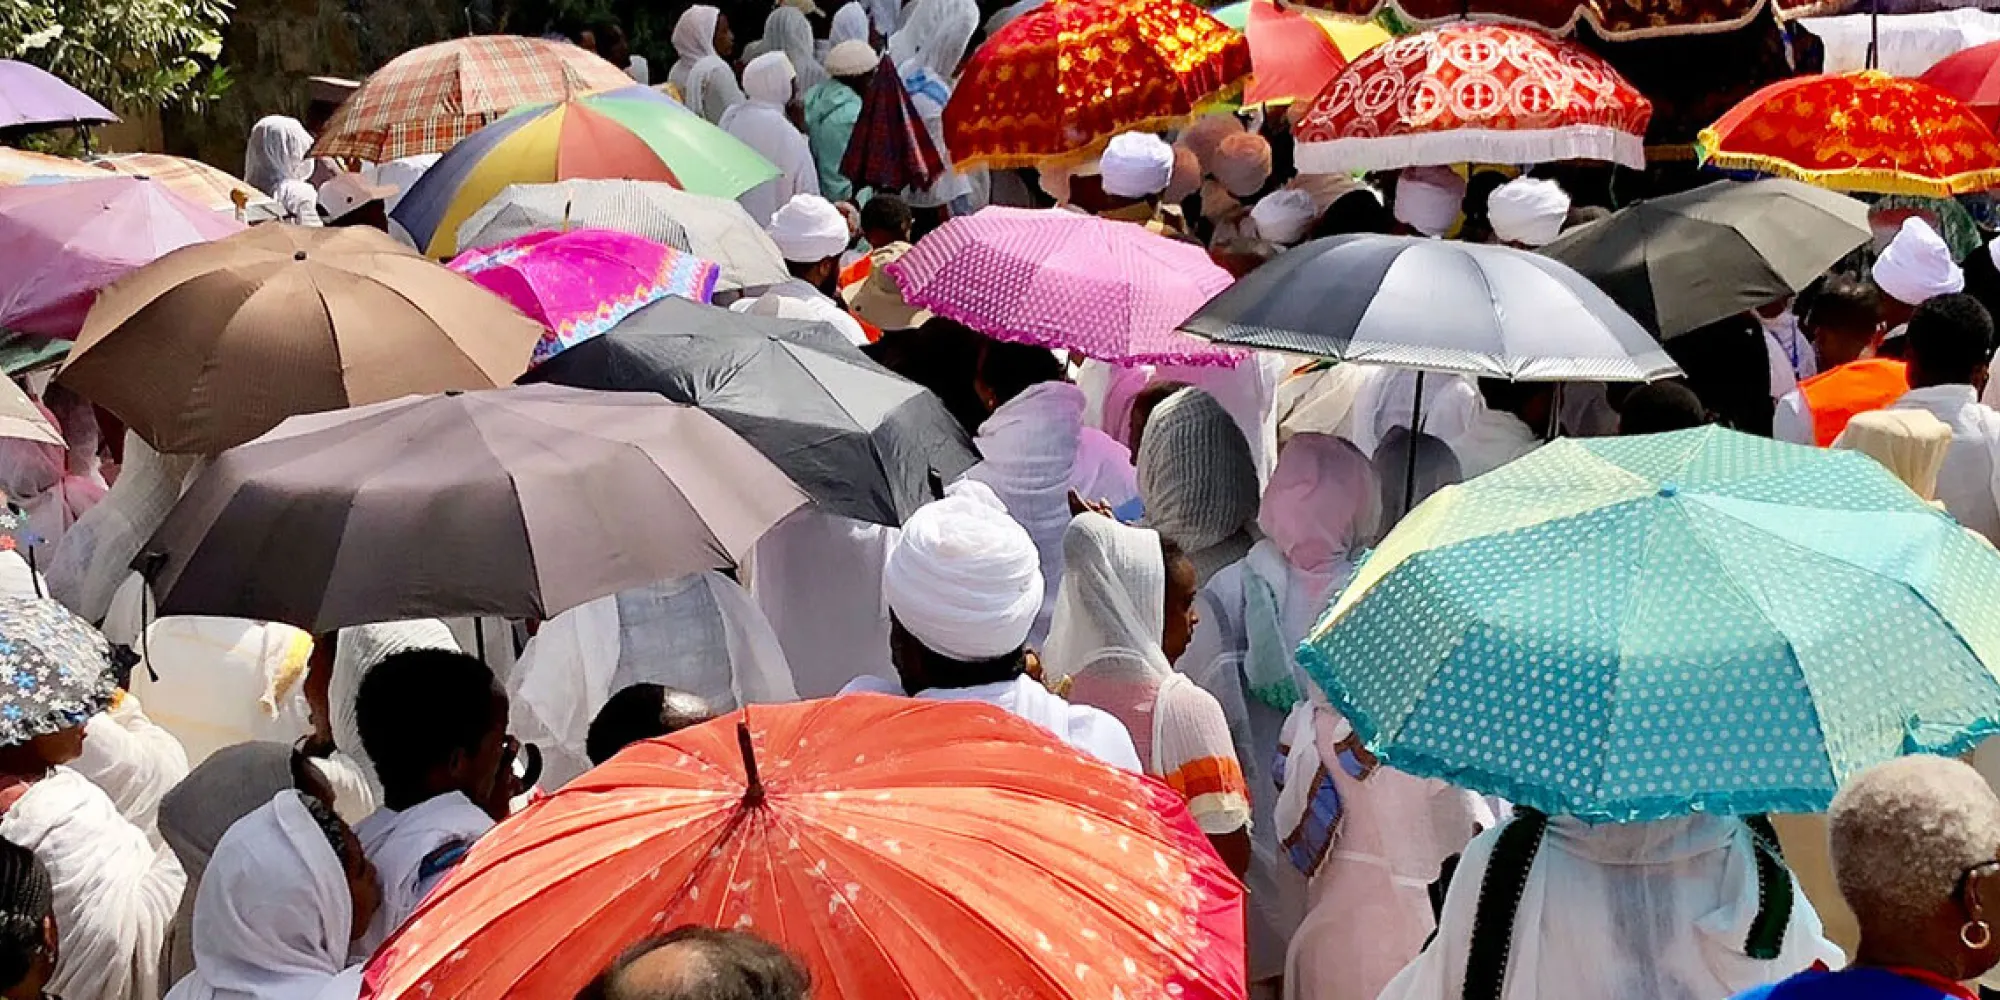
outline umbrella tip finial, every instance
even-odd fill
[[[305,261],[307,258],[307,253],[304,249],[295,250],[294,259],[296,261]]]
[[[744,760],[747,787],[742,804],[747,808],[752,808],[762,805],[765,800],[765,789],[762,784],[756,759],[751,735],[746,722],[739,721],[737,729],[739,746]]]

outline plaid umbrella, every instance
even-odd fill
[[[18,746],[32,739],[81,726],[92,716],[110,705],[116,694],[108,643],[100,633],[57,602],[48,599],[4,597],[0,599],[0,683],[0,747]],[[3,522],[22,516],[10,511],[0,515],[0,526],[15,527]]]
[[[841,174],[858,185],[882,190],[927,189],[944,173],[945,166],[890,58],[885,55],[872,81],[840,165]]]
[[[199,161],[159,153],[130,153],[103,157],[90,161],[95,166],[123,175],[148,177],[195,202],[216,211],[232,215],[236,214],[236,198],[240,195],[244,202],[243,222],[277,221],[283,213],[274,200],[243,181],[220,169]]]
[[[592,91],[630,86],[632,78],[612,64],[574,45],[541,39],[501,35],[455,39],[408,51],[377,70],[337,111],[312,150],[314,156],[351,157],[379,163],[411,155],[445,152],[469,134],[522,105],[557,102]]]

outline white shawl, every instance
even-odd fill
[[[1044,603],[1027,640],[1030,646],[1039,646],[1048,633],[1063,568],[1063,536],[1071,518],[1067,498],[1076,469],[1085,400],[1082,391],[1069,383],[1047,382],[1030,387],[998,408],[980,427],[974,443],[982,458],[964,477],[987,484],[1035,542],[1044,581]]]
[[[1092,707],[1072,705],[1026,675],[1012,680],[952,689],[930,688],[914,696],[921,700],[956,701],[977,701],[991,704],[1035,724],[1064,740],[1068,745],[1107,764],[1139,774],[1147,773],[1129,734],[1122,723],[1108,713]],[[850,683],[840,694],[906,695],[899,683],[865,675]]]
[[[896,529],[843,518],[807,505],[787,517],[757,542],[750,559],[749,587],[782,647],[798,695],[807,698],[828,697],[858,676],[894,677],[889,655],[890,615],[882,584],[883,566],[898,534]],[[837,578],[828,573],[828,567],[841,567]]]
[[[45,568],[51,595],[89,622],[103,621],[110,609],[114,595],[132,574],[131,563],[178,499],[185,479],[202,461],[196,456],[158,454],[133,432],[126,433],[123,464],[118,477],[103,500],[79,517],[53,548]]]
[[[70,766],[108,794],[122,816],[148,834],[156,845],[160,843],[157,827],[158,811],[163,797],[187,776],[190,766],[185,750],[172,734],[150,721],[136,696],[121,693],[110,708],[89,719],[82,755]]]

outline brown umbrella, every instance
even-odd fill
[[[339,412],[294,417],[261,439],[223,453],[181,499],[137,560],[158,598],[160,615],[200,614],[286,622],[315,633],[378,621],[478,614],[544,619],[596,598],[686,573],[732,566],[768,528],[807,501],[804,492],[744,440],[705,412],[655,396],[540,385],[403,399]]]
[[[106,288],[95,303],[59,377],[64,384],[109,409],[160,452],[212,454],[259,436],[289,416],[448,390],[503,386],[523,372],[542,328],[481,287],[425,259],[378,231],[366,228],[314,229],[272,224],[167,255]]]

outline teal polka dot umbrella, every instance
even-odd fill
[[[1861,453],[1804,448],[1712,427],[1644,437],[1557,441],[1497,471],[1433,495],[1385,538],[1300,647],[1300,661],[1386,764],[1550,812],[1596,821],[1634,822],[1699,812],[1738,814],[1822,811],[1843,779],[1866,766],[1909,753],[1958,754],[2000,728],[2000,555]]]

